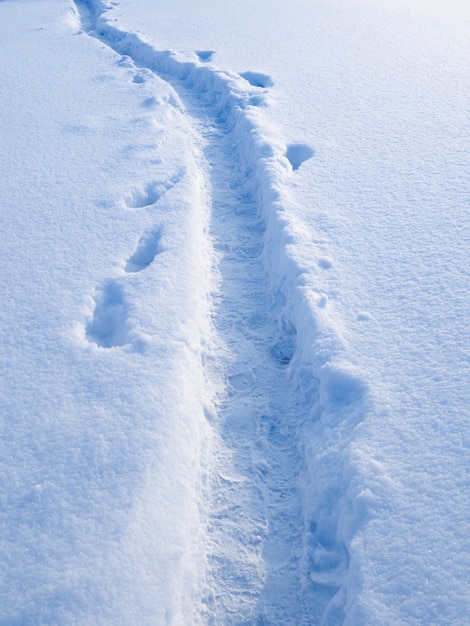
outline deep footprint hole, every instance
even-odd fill
[[[262,73],[250,71],[240,73],[240,76],[249,82],[252,86],[256,87],[265,88],[272,87],[273,83],[272,78],[268,75]]]
[[[287,146],[285,156],[289,161],[294,171],[298,170],[303,163],[311,158],[315,155],[314,151],[309,145],[301,143],[295,143]]]
[[[109,280],[97,294],[95,300],[96,304],[92,319],[87,326],[86,335],[88,340],[103,348],[109,348],[122,346],[128,343],[128,335],[129,327],[127,319],[128,317],[128,307],[124,295],[122,286],[115,281]]]
[[[146,233],[141,237],[134,253],[129,259],[124,270],[129,273],[134,273],[142,271],[151,265],[157,255],[164,251],[164,249],[161,244],[162,230],[161,228],[157,228]]]
[[[213,56],[216,52],[212,50],[196,50],[195,52],[201,62],[208,62],[212,60]]]
[[[135,188],[128,193],[124,198],[125,205],[129,208],[137,209],[138,208],[146,208],[156,203],[160,198],[180,181],[185,174],[185,168],[182,168],[166,180],[154,181],[146,185],[145,187],[141,186]]]
[[[148,184],[145,188],[136,188],[129,193],[125,199],[126,207],[133,208],[144,208],[153,204],[155,204],[160,197],[162,192],[160,183]]]

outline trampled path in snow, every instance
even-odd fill
[[[251,167],[240,159],[232,122],[213,105],[210,90],[203,92],[172,70],[172,53],[160,53],[162,66],[156,69],[154,58],[133,54],[132,45],[120,44],[129,34],[101,29],[94,10],[87,3],[77,2],[84,31],[123,55],[121,62],[135,67],[137,84],[144,82],[149,71],[171,84],[175,92],[175,105],[182,110],[192,131],[195,150],[200,153],[199,174],[209,216],[209,245],[213,252],[210,304],[212,333],[205,340],[204,366],[207,388],[207,417],[213,430],[213,447],[204,456],[207,491],[201,495],[200,509],[206,528],[206,551],[205,592],[194,612],[198,623],[225,626],[247,624],[318,624],[337,587],[333,585],[316,584],[306,575],[303,557],[304,525],[299,479],[302,468],[302,456],[298,438],[299,402],[289,374],[289,365],[296,349],[296,330],[283,316],[284,297],[270,289],[263,262],[263,244],[265,228],[257,201],[258,191]],[[125,312],[120,303],[119,286],[109,282],[99,295],[87,336],[102,348],[125,344]],[[146,268],[160,252],[161,231],[156,227],[143,234],[134,253],[127,261],[125,272],[138,272]],[[271,82],[269,77],[252,71],[241,76],[255,89],[249,104],[262,104]],[[149,188],[127,200],[128,207],[137,208],[153,204],[166,189]],[[286,155],[294,171],[314,153],[309,147],[299,144],[288,147]],[[202,64],[208,61],[212,53],[197,52]],[[316,401],[310,393],[309,406]]]
[[[469,160],[468,3],[461,0],[361,2],[316,2],[222,3],[218,0],[84,0],[79,12],[71,0],[3,0],[0,4],[0,36],[4,45],[1,89],[1,256],[0,525],[0,624],[160,625],[165,626],[252,625],[467,624],[469,612],[469,420]]]
[[[215,391],[210,418],[216,435],[207,520],[208,595],[206,622],[210,624],[281,623],[292,620],[302,624],[302,614],[306,615],[299,578],[302,514],[297,485],[300,459],[297,448],[289,385],[285,371],[293,352],[295,339],[286,328],[283,335],[276,322],[277,304],[267,291],[261,257],[263,228],[247,177],[233,157],[233,149],[223,129],[206,123],[199,131],[206,142],[205,154],[209,168],[211,200],[211,233],[214,249],[214,274],[216,278],[212,307],[212,322],[214,333],[209,343],[206,368],[209,387]]]

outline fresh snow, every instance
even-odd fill
[[[123,0],[109,4],[98,0],[1,0],[0,7],[2,52],[1,213],[2,305],[1,558],[0,624],[333,625],[467,624],[470,612],[469,495],[470,334],[469,330],[470,66],[470,9],[461,0],[306,1],[226,4],[210,0]]]

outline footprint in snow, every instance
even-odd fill
[[[240,73],[240,76],[247,81],[254,87],[265,88],[272,87],[274,83],[273,84],[272,78],[268,75],[259,72],[247,71]]]
[[[279,336],[276,339],[270,350],[272,356],[279,366],[287,366],[291,361],[295,352],[297,344],[297,332],[293,325],[283,323],[283,333]]]
[[[284,367],[290,364],[296,349],[296,339],[295,335],[286,335],[279,338],[276,342],[271,348],[271,354],[273,358],[279,366]]]
[[[126,264],[125,271],[134,273],[139,272],[147,268],[154,260],[157,255],[161,253],[164,249],[161,244],[162,230],[159,226],[146,232],[140,239],[134,253],[129,259]]]
[[[135,67],[133,62],[131,58],[127,55],[123,55],[117,62],[117,65],[128,68]]]
[[[252,373],[248,371],[248,372],[239,373],[228,377],[229,382],[233,389],[237,391],[245,391],[249,389],[253,386],[254,382],[254,378]]]
[[[325,270],[329,270],[329,269],[333,268],[334,263],[332,259],[328,257],[323,257],[318,260],[318,263],[319,267]]]
[[[289,437],[289,433],[285,431],[281,423],[280,418],[270,414],[263,414],[260,419],[258,425],[259,430],[257,437],[257,444],[260,449],[264,449],[268,443],[268,445],[278,447],[285,445]],[[266,472],[266,467],[260,467],[261,473]],[[269,471],[265,473],[268,475]]]
[[[198,57],[201,62],[208,62],[212,60],[213,56],[216,52],[212,50],[196,50],[195,53]]]
[[[158,97],[152,96],[148,97],[143,100],[141,104],[142,108],[151,109],[158,107],[158,106],[167,104],[177,109],[181,110],[181,106],[177,99],[171,94],[163,94]]]
[[[161,100],[160,100],[154,96],[150,96],[150,97],[144,99],[141,105],[143,109],[144,108],[149,109],[153,109],[157,107],[161,104]]]
[[[95,298],[95,307],[92,319],[87,326],[86,333],[88,340],[103,348],[109,348],[122,346],[129,342],[128,335],[129,331],[128,314],[128,308],[123,291],[122,287],[116,280],[108,280],[97,294]]]
[[[161,189],[161,183],[157,182],[147,184],[144,188],[134,188],[128,195],[125,200],[126,204],[129,208],[144,208],[156,203],[163,193]]]
[[[285,156],[289,161],[294,171],[298,170],[301,165],[306,161],[313,157],[315,153],[313,149],[309,145],[301,143],[295,143],[287,146]]]
[[[322,386],[324,390],[324,394],[331,406],[342,407],[359,403],[365,394],[367,390],[365,383],[357,373],[348,371],[332,366],[324,367],[323,374]]]
[[[184,169],[181,170],[168,179],[161,181],[154,181],[143,187],[136,187],[123,199],[127,207],[135,209],[148,207],[156,203],[161,197],[181,180],[184,175]]]
[[[248,103],[252,106],[258,107],[267,106],[268,102],[266,98],[262,95],[254,95],[250,97]]]
[[[147,80],[153,77],[152,73],[149,71],[144,69],[136,73],[133,77],[133,82],[138,84],[142,84],[147,82]]]

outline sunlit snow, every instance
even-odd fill
[[[467,624],[470,611],[469,409],[470,403],[470,217],[470,10],[465,1],[313,0],[223,3],[218,0],[75,0],[0,0],[0,39],[2,43],[0,208],[1,312],[0,624],[231,626]]]

